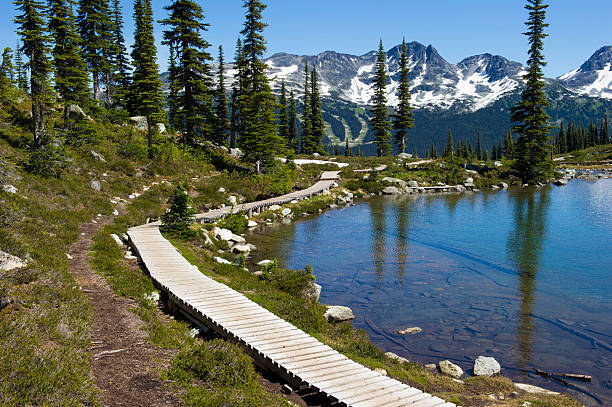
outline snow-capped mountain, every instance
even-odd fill
[[[599,97],[608,99],[612,99],[612,46],[604,46],[598,50],[580,67],[558,78],[561,83],[568,89],[581,94],[593,97]]]
[[[476,111],[492,103],[516,89],[519,85],[524,68],[519,63],[510,61],[503,57],[486,54],[469,57],[454,65],[442,58],[433,46],[425,46],[417,42],[412,42],[407,45],[411,78],[412,103],[414,107],[427,109],[440,108],[446,109],[454,107],[464,111]],[[290,89],[294,90],[299,95],[303,86],[304,66],[306,60],[311,68],[315,66],[319,75],[322,95],[361,105],[368,105],[373,95],[372,81],[376,55],[374,51],[358,56],[327,51],[315,56],[300,56],[282,53],[274,55],[266,60],[275,88],[280,86],[280,81],[284,79]],[[387,52],[387,67],[389,76],[388,97],[389,104],[395,106],[397,102],[396,93],[400,77],[399,68],[399,59],[402,46],[396,46]]]

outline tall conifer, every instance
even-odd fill
[[[18,40],[15,50],[15,64],[16,84],[18,88],[26,92],[30,91],[29,90],[29,84],[28,86],[26,67],[23,62],[22,55],[21,46]]]
[[[291,142],[289,138],[289,122],[287,101],[286,86],[284,80],[282,80],[281,85],[281,92],[279,100],[279,137],[286,143],[287,147],[290,147]]]
[[[482,160],[483,158],[483,153],[481,141],[481,137],[480,132],[478,132],[477,137],[477,152],[476,150],[478,160]]]
[[[30,84],[32,104],[32,116],[34,132],[34,148],[41,148],[46,141],[45,112],[50,97],[49,76],[51,65],[48,59],[48,45],[47,28],[44,17],[47,10],[46,5],[38,0],[14,0],[18,13],[14,21],[18,26],[17,33],[21,38],[23,44],[21,50],[28,58],[27,66],[30,70]]]
[[[159,21],[168,28],[163,35],[163,43],[174,49],[176,61],[176,71],[173,79],[178,83],[177,87],[181,90],[178,97],[179,105],[175,121],[183,124],[182,128],[183,140],[187,145],[194,145],[199,138],[221,144],[222,140],[220,132],[216,131],[217,125],[212,103],[212,90],[211,69],[208,63],[213,57],[206,51],[211,45],[202,38],[202,33],[206,31],[209,24],[203,22],[203,10],[194,0],[175,0],[164,8],[170,13],[169,18]]]
[[[246,10],[246,19],[241,33],[243,37],[243,51],[245,62],[244,76],[245,80],[245,87],[243,91],[244,105],[244,127],[241,141],[245,154],[244,158],[253,162],[260,161],[264,166],[269,167],[274,164],[274,155],[284,150],[284,142],[278,137],[276,122],[276,101],[269,83],[267,75],[267,65],[261,60],[266,50],[265,41],[262,33],[267,25],[262,20],[262,13],[267,6],[258,0],[245,0],[243,6]]]
[[[244,110],[242,93],[245,86],[245,62],[244,55],[242,51],[242,41],[239,37],[236,44],[235,59],[236,71],[232,88],[231,126],[230,145],[233,149],[237,146],[239,136],[242,132],[244,120],[243,121],[242,113]]]
[[[395,140],[398,145],[400,154],[404,152],[406,147],[406,141],[408,129],[414,127],[414,117],[410,102],[411,96],[409,78],[410,71],[408,65],[408,60],[406,43],[404,38],[402,45],[402,49],[400,57],[400,80],[397,94],[399,102],[398,101],[397,111],[393,118],[393,127],[396,131],[395,136]]]
[[[83,42],[84,58],[92,75],[93,85],[93,95],[95,100],[100,100],[101,96],[101,82],[110,68],[110,63],[108,55],[112,37],[111,28],[110,12],[108,0],[80,0],[77,20],[79,28],[79,32]]]
[[[130,94],[131,104],[134,108],[136,113],[145,116],[147,120],[147,135],[149,158],[153,158],[153,129],[155,121],[163,121],[165,116],[163,109],[165,103],[162,91],[162,84],[156,59],[157,51],[154,41],[153,26],[153,18],[151,0],[135,0],[134,7],[134,17],[136,27],[134,37],[135,41],[132,51],[132,56],[134,68],[133,80]]]
[[[528,30],[525,34],[529,39],[530,46],[527,73],[523,76],[527,84],[521,96],[521,100],[511,111],[511,120],[513,124],[513,131],[520,135],[517,145],[517,157],[516,168],[524,183],[546,182],[552,174],[553,166],[550,151],[551,147],[549,132],[551,128],[549,121],[550,117],[545,110],[549,105],[544,89],[545,85],[542,68],[546,65],[543,54],[543,40],[547,35],[543,30],[549,25],[545,23],[547,5],[543,4],[543,0],[527,0],[526,8],[529,12],[529,17],[526,23]]]
[[[121,8],[119,0],[113,0],[111,23],[112,40],[110,48],[110,64],[112,69],[110,83],[107,83],[108,88],[108,100],[114,105],[127,110],[129,108],[128,103],[128,98],[130,86],[130,80],[131,70],[123,33],[123,20]]]
[[[313,67],[311,74],[311,104],[310,108],[312,132],[310,145],[315,150],[312,152],[323,152],[323,145],[322,143],[325,132],[325,124],[322,115],[322,105],[318,83],[318,76],[316,67]]]
[[[380,41],[375,68],[374,81],[374,91],[371,123],[377,147],[377,156],[385,156],[391,154],[391,146],[390,141],[391,137],[390,130],[391,127],[388,116],[386,93],[387,80],[386,65],[386,55],[383,46],[382,39]]]
[[[15,85],[15,76],[13,62],[13,53],[10,47],[6,47],[2,53],[2,61],[0,67],[0,90],[4,90],[11,87]]]
[[[55,88],[64,107],[64,125],[67,126],[69,110],[69,105],[74,103],[82,105],[87,101],[89,92],[87,68],[80,51],[81,39],[78,33],[73,11],[74,0],[49,0],[50,11],[49,30],[52,35],[54,46],[51,53],[53,58]]]
[[[300,152],[303,154],[310,154],[314,153],[314,146],[311,145],[312,137],[312,118],[310,109],[311,103],[310,73],[307,60],[305,60],[304,89],[304,107],[302,115],[302,131],[300,141]]]
[[[297,152],[298,148],[298,143],[297,145],[298,137],[297,118],[296,101],[294,93],[292,89],[289,96],[288,121],[288,131],[289,147],[293,152]]]
[[[222,46],[219,46],[219,57],[218,80],[216,94],[216,103],[215,108],[217,119],[217,132],[219,133],[218,137],[220,141],[225,141],[227,137],[227,134],[230,129],[227,94],[225,84],[225,70],[223,50]]]

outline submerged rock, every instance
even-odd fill
[[[463,375],[463,370],[458,366],[447,360],[438,363],[438,368],[442,374],[458,379]]]
[[[327,309],[324,315],[325,319],[329,322],[339,322],[351,320],[355,319],[353,312],[349,307],[343,306],[327,306]]]
[[[499,363],[493,357],[478,356],[474,364],[473,373],[477,376],[485,376],[489,377],[499,375],[501,368]]]
[[[419,327],[410,327],[403,330],[398,331],[398,334],[403,335],[413,335],[422,332],[422,329]]]
[[[535,394],[557,395],[560,393],[556,392],[555,392],[545,389],[532,385],[520,383],[515,383],[515,386],[524,391],[528,393]]]

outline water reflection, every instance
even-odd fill
[[[413,203],[413,199],[404,199],[397,205],[397,225],[396,244],[397,266],[397,278],[401,285],[404,281],[404,277],[408,255],[409,246],[408,245],[409,224],[411,223],[411,218],[412,212],[411,207]]]
[[[386,228],[385,200],[376,199],[369,201],[371,217],[372,217],[371,231],[372,235],[372,257],[374,261],[375,270],[378,283],[383,280],[385,269]]]
[[[546,232],[546,225],[549,202],[549,186],[536,191],[521,191],[513,192],[510,196],[513,203],[514,230],[510,232],[507,243],[507,254],[510,261],[514,263],[519,277],[519,293],[521,300],[519,310],[519,322],[517,330],[517,341],[520,354],[519,367],[526,370],[531,360],[532,338],[535,333],[535,327],[532,319],[532,315],[535,302],[536,278]]]

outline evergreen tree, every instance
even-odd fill
[[[79,33],[83,42],[82,46],[84,54],[84,58],[91,72],[93,81],[93,95],[95,100],[100,100],[101,94],[101,82],[110,68],[110,62],[108,56],[112,38],[110,12],[108,0],[80,0],[80,5],[77,20],[79,28]]]
[[[305,61],[305,68],[304,91],[304,109],[302,115],[302,122],[301,145],[300,152],[303,154],[310,154],[314,153],[315,147],[311,145],[312,137],[312,127],[310,105],[311,107],[311,97],[310,76],[307,59]]]
[[[169,83],[168,108],[168,112],[169,122],[173,129],[177,129],[182,131],[184,123],[179,118],[179,114],[181,107],[181,100],[179,94],[181,90],[181,85],[177,78],[178,76],[178,68],[176,60],[176,54],[175,47],[171,46],[169,48],[169,60],[168,77]]]
[[[162,84],[156,59],[157,54],[153,32],[153,18],[151,0],[135,0],[134,6],[135,32],[134,36],[135,42],[132,51],[134,70],[132,86],[130,94],[131,104],[135,108],[135,113],[145,116],[147,120],[147,138],[149,157],[153,159],[153,133],[154,121],[163,121],[165,116],[163,109],[165,103],[162,91]]]
[[[492,160],[497,160],[498,158],[498,153],[497,146],[498,145],[494,144],[492,150]]]
[[[345,137],[345,156],[348,157],[352,156],[352,150],[350,146],[350,140],[348,134],[346,134]]]
[[[159,22],[168,28],[163,32],[163,43],[174,49],[176,61],[176,68],[173,77],[176,86],[180,91],[177,97],[178,107],[176,114],[175,122],[182,124],[183,143],[194,146],[199,138],[219,143],[223,141],[220,132],[216,132],[217,122],[213,111],[211,69],[208,63],[213,57],[206,51],[211,45],[202,38],[202,32],[207,31],[208,24],[203,22],[203,10],[194,0],[174,0],[171,4],[163,8],[169,12],[169,17]]]
[[[602,125],[601,134],[602,144],[607,144],[611,142],[609,131],[608,122],[608,117],[607,114]]]
[[[483,157],[483,161],[487,162],[488,160],[489,162],[489,153],[488,149],[485,149],[484,152]]]
[[[243,126],[242,125],[243,121],[242,117],[243,105],[242,93],[243,93],[245,77],[244,76],[244,70],[245,62],[242,50],[242,42],[240,38],[237,39],[235,58],[236,73],[232,87],[232,100],[231,117],[230,146],[233,148],[237,148],[238,138],[242,131]]]
[[[0,67],[0,91],[3,91],[9,88],[14,86],[15,82],[15,76],[13,64],[13,53],[10,47],[6,47],[2,54],[2,61]]]
[[[194,218],[195,210],[194,210],[191,198],[183,186],[179,183],[173,192],[168,202],[170,206],[167,211],[161,216],[162,226],[159,228],[164,232],[187,233],[190,225],[194,222]]]
[[[288,122],[288,132],[289,148],[295,152],[297,152],[298,148],[298,138],[297,117],[296,102],[294,92],[290,91],[289,101]]]
[[[244,76],[245,80],[245,87],[243,91],[244,105],[244,127],[242,137],[242,144],[245,154],[244,158],[253,162],[259,161],[268,168],[274,164],[274,156],[284,150],[284,141],[279,138],[276,127],[276,101],[266,76],[267,66],[261,59],[266,51],[265,41],[262,33],[267,25],[262,22],[262,13],[267,6],[258,0],[245,0],[243,6],[246,10],[246,19],[241,33],[244,37],[243,46],[243,51],[245,62]]]
[[[414,147],[413,158],[416,158],[414,159],[418,158],[418,153],[416,145]]]
[[[219,46],[219,58],[218,81],[216,100],[216,114],[218,122],[218,126],[217,130],[219,134],[218,136],[219,140],[225,141],[230,127],[226,89],[225,86],[225,72],[223,50],[222,46]]]
[[[389,122],[387,106],[386,91],[387,82],[386,65],[386,55],[383,46],[382,40],[380,40],[379,48],[377,56],[377,61],[375,66],[374,81],[374,89],[372,114],[371,123],[372,129],[377,147],[377,156],[385,156],[391,154],[391,146],[390,141],[391,137],[390,130],[391,126]]]
[[[286,143],[287,147],[291,147],[291,143],[289,137],[289,119],[287,105],[287,101],[286,88],[284,80],[282,80],[281,85],[281,92],[279,102],[279,109],[280,107],[279,116],[279,137]]]
[[[478,132],[477,137],[477,158],[478,160],[482,160],[483,158],[483,154],[481,141],[481,137],[480,132]]]
[[[403,153],[406,147],[406,141],[408,129],[414,127],[414,117],[410,102],[411,96],[409,78],[410,71],[408,65],[408,60],[406,43],[404,38],[402,45],[402,52],[400,56],[400,78],[397,95],[399,100],[396,113],[393,118],[393,127],[396,131],[395,136],[395,140],[399,147],[399,152]]]
[[[46,5],[38,0],[15,0],[15,4],[19,13],[14,21],[18,26],[16,32],[21,38],[23,46],[21,50],[29,59],[27,66],[30,71],[30,84],[32,104],[32,116],[34,132],[34,148],[41,148],[46,141],[45,110],[49,100],[50,93],[48,77],[51,67],[48,57],[48,39],[46,35],[47,28],[45,23],[44,14],[47,10]]]
[[[550,153],[550,139],[549,132],[551,128],[546,110],[549,104],[544,91],[545,84],[542,69],[545,65],[543,53],[543,39],[548,35],[544,33],[544,28],[548,26],[545,22],[547,4],[543,4],[543,0],[527,0],[526,8],[529,12],[529,17],[526,23],[528,30],[525,34],[529,39],[530,46],[528,64],[528,70],[524,77],[526,83],[526,87],[521,96],[521,100],[511,111],[511,120],[514,124],[513,131],[519,134],[516,168],[524,183],[545,182],[551,177],[553,166]]]
[[[314,152],[320,151],[324,148],[322,143],[325,132],[325,124],[322,115],[322,105],[318,83],[318,75],[315,67],[311,72],[311,104],[310,108],[312,132],[312,138],[310,145],[314,148]]]
[[[449,131],[448,140],[447,139],[447,144],[443,153],[443,157],[445,158],[449,158],[454,159],[454,149],[455,151],[454,143],[452,135],[452,131]]]
[[[78,34],[73,11],[73,0],[49,0],[50,13],[49,30],[53,37],[54,45],[52,52],[54,71],[54,85],[64,107],[64,126],[68,124],[69,105],[74,103],[82,105],[87,101],[89,92],[87,67],[80,53],[81,40]]]
[[[18,88],[26,92],[30,91],[29,90],[29,84],[28,86],[26,67],[23,62],[22,55],[21,46],[18,40],[15,50],[15,64],[16,84]]]
[[[110,62],[112,69],[112,86],[108,85],[108,99],[114,98],[113,103],[117,106],[127,110],[129,109],[128,102],[131,70],[124,38],[123,33],[123,21],[122,12],[119,0],[113,0],[113,4],[111,20],[111,24],[112,40],[110,48]],[[112,95],[110,92],[111,88],[113,91]]]

